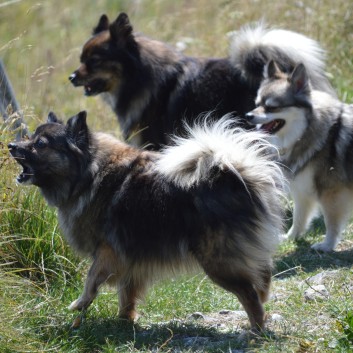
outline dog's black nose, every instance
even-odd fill
[[[75,80],[77,75],[75,74],[77,73],[73,73],[69,76],[69,80],[72,82]]]
[[[8,149],[11,150],[13,150],[17,148],[17,145],[14,143],[9,143],[8,145]]]
[[[252,112],[248,112],[245,116],[248,121],[250,121],[254,118],[254,114]]]

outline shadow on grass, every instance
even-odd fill
[[[299,271],[307,273],[313,272],[320,269],[324,269],[351,268],[353,264],[353,248],[326,253],[319,252],[311,249],[311,246],[316,242],[324,240],[322,235],[319,241],[317,234],[325,234],[325,227],[321,218],[314,221],[313,226],[314,231],[310,233],[310,232],[303,238],[295,242],[295,249],[284,254],[280,255],[275,258],[275,270],[274,275],[278,278],[284,278],[296,275]]]
[[[320,253],[311,249],[312,242],[301,240],[296,243],[297,247],[294,251],[279,258],[276,258],[275,263],[275,270],[274,275],[278,278],[283,278],[297,274],[299,270],[308,273],[313,272],[319,269],[351,268],[353,264],[353,249],[346,250],[328,253]]]
[[[105,318],[101,319],[96,318],[87,318],[78,329],[72,329],[67,324],[61,327],[51,328],[52,333],[47,331],[41,338],[51,341],[54,336],[56,340],[61,340],[63,352],[71,346],[72,351],[76,350],[80,352],[108,352],[112,351],[117,352],[157,352],[161,351],[176,352],[229,352],[235,349],[239,349],[260,347],[266,341],[276,339],[276,341],[284,339],[275,336],[273,332],[267,331],[263,337],[257,337],[239,329],[233,332],[223,333],[216,327],[206,327],[196,322],[176,320],[168,322],[158,323],[147,325],[132,324],[113,318]]]

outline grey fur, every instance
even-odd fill
[[[280,160],[290,180],[290,188],[294,201],[293,225],[286,235],[290,238],[297,239],[302,236],[319,207],[323,213],[326,227],[326,235],[325,240],[312,246],[315,250],[324,251],[332,251],[339,242],[343,230],[353,207],[353,106],[341,102],[325,92],[313,90],[304,65],[300,63],[289,75],[282,72],[274,62],[269,62],[265,71],[265,79],[260,87],[256,101],[257,108],[247,114],[248,121],[269,132],[268,140],[278,148],[280,155]]]

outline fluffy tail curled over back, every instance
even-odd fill
[[[240,128],[236,127],[236,122],[229,114],[216,121],[211,121],[211,114],[192,126],[185,125],[187,137],[173,137],[174,145],[164,148],[157,163],[157,170],[168,179],[183,188],[188,189],[210,179],[213,168],[217,168],[223,171],[233,172],[245,185],[249,184],[254,185],[260,189],[262,185],[267,185],[273,189],[282,190],[284,178],[280,168],[277,163],[273,161],[273,157],[277,152],[274,147],[267,142],[263,133],[256,131],[245,131]]]
[[[332,95],[336,95],[325,73],[325,52],[316,41],[301,34],[292,31],[280,29],[268,29],[262,22],[252,26],[245,26],[233,35],[230,48],[230,58],[233,63],[253,85],[257,86],[263,77],[263,71],[265,64],[271,60],[275,60],[284,72],[291,72],[298,63],[303,63],[307,69],[313,86],[315,89],[324,91]]]

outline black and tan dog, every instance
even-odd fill
[[[48,118],[48,122],[40,126],[29,140],[9,144],[10,153],[24,169],[17,179],[20,184],[31,184],[38,187],[49,204],[58,208],[59,223],[68,242],[78,251],[93,258],[83,293],[70,307],[73,311],[87,308],[96,296],[100,285],[106,281],[118,288],[120,317],[132,320],[136,318],[136,301],[142,298],[149,284],[167,274],[196,267],[203,269],[214,282],[237,296],[248,314],[252,328],[264,328],[264,311],[262,303],[267,299],[271,280],[271,257],[282,229],[280,185],[283,177],[276,164],[272,162],[265,152],[267,145],[261,142],[261,133],[239,131],[230,127],[233,121],[222,119],[213,124],[203,123],[188,130],[188,138],[175,138],[174,144],[161,152],[141,151],[102,133],[91,133],[86,124],[86,112],[81,112],[63,124],[51,113]]]
[[[110,23],[106,15],[102,16],[91,37],[84,46],[80,57],[81,66],[69,77],[74,86],[84,86],[85,94],[89,96],[101,94],[117,115],[124,137],[137,146],[149,144],[150,148],[158,149],[162,145],[169,142],[168,138],[171,133],[179,134],[184,119],[190,122],[203,113],[213,111],[213,115],[220,117],[230,112],[239,117],[238,124],[242,121],[241,117],[247,112],[254,108],[254,101],[258,87],[262,79],[264,65],[271,59],[275,60],[283,70],[290,72],[298,62],[302,62],[306,65],[312,83],[317,88],[333,92],[324,74],[323,52],[316,42],[302,35],[290,31],[274,29],[265,29],[263,25],[244,28],[233,37],[229,58],[200,58],[187,56],[160,41],[153,40],[142,35],[133,33],[133,28],[127,15],[122,12],[114,22]]]

